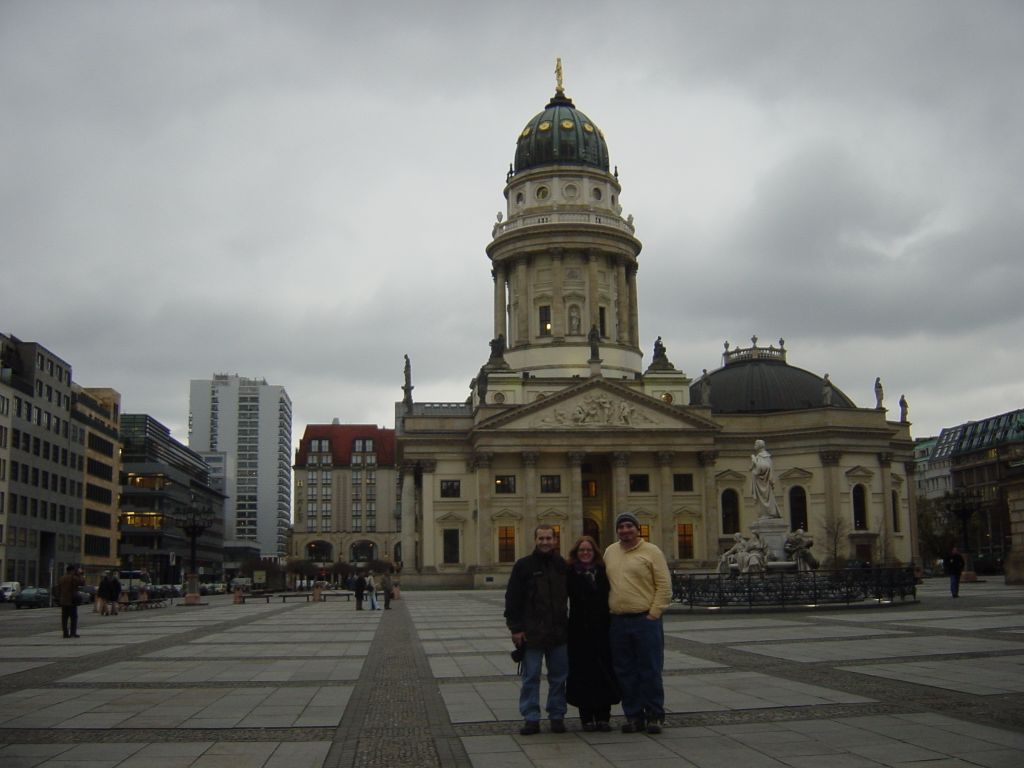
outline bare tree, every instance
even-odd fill
[[[850,526],[847,520],[833,509],[826,514],[822,527],[824,534],[824,546],[827,554],[825,562],[825,566],[829,568],[838,568],[844,566],[846,561],[845,550],[845,544],[850,531]]]

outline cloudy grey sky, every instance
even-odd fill
[[[873,406],[873,379],[881,376],[891,408],[906,393],[915,437],[1023,406],[1024,170],[1024,4],[1011,1],[602,2],[242,2],[31,2],[0,0],[0,330],[43,344],[71,363],[78,383],[119,389],[127,412],[149,412],[186,441],[188,381],[224,371],[284,385],[293,399],[296,441],[307,423],[354,421],[393,426],[394,401],[401,399],[403,353],[411,356],[416,400],[463,401],[471,378],[490,352],[492,289],[486,250],[518,132],[553,93],[555,56],[562,56],[567,94],[604,132],[644,249],[639,258],[640,325],[646,357],[660,334],[675,365],[693,376],[720,366],[722,345],[786,340],[790,364],[831,377],[858,405]]]

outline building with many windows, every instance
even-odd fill
[[[224,528],[224,496],[210,485],[209,469],[202,457],[172,437],[167,427],[146,414],[123,414],[119,420],[123,447],[119,528],[121,537],[120,558],[123,568],[145,572],[153,583],[183,583],[190,568],[191,541],[183,527],[193,510],[209,515],[210,526],[197,537],[197,570],[203,582],[222,581],[223,570]]]
[[[0,334],[0,532],[0,571],[5,581],[18,581],[23,585],[52,586],[68,564],[80,563],[82,551],[83,481],[86,430],[72,418],[72,366],[40,344]]]
[[[221,476],[228,499],[225,523],[225,534],[228,541],[257,542],[264,557],[284,556],[291,515],[292,408],[290,399],[283,386],[270,385],[264,380],[217,373],[211,380],[191,380],[189,403],[189,446],[200,454],[223,453]]]
[[[643,536],[662,548],[676,569],[711,568],[737,532],[747,534],[758,516],[749,483],[755,440],[765,440],[775,462],[775,498],[789,528],[809,531],[820,559],[907,563],[915,555],[914,458],[906,407],[896,421],[888,418],[879,381],[874,407],[859,407],[827,378],[790,365],[785,342],[726,349],[720,366],[695,380],[673,365],[659,336],[646,366],[640,342],[638,269],[641,249],[632,216],[623,216],[619,175],[610,169],[608,145],[598,126],[574,105],[559,86],[551,100],[518,131],[513,164],[505,180],[506,211],[499,215],[486,249],[494,282],[491,349],[465,396],[446,402],[414,402],[411,364],[407,364],[404,400],[396,405],[396,433],[400,468],[401,548],[406,583],[452,586],[502,586],[514,560],[532,550],[535,525],[553,525],[564,555],[581,534],[593,535],[602,546],[615,540],[614,515],[628,509],[640,518]]]
[[[82,534],[82,563],[89,583],[97,583],[105,570],[118,568],[119,508],[121,456],[119,429],[121,398],[120,392],[107,388],[84,388],[73,383],[72,406],[72,420],[84,431],[85,451],[84,484],[84,510]]]
[[[295,520],[292,539],[293,555],[323,564],[338,562],[362,563],[374,560],[401,561],[396,498],[395,431],[370,425],[335,424],[308,425],[297,449],[294,468],[295,488]]]

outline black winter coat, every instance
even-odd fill
[[[567,578],[570,606],[568,651],[570,668],[567,686],[567,701],[574,706],[595,709],[618,703],[621,699],[621,693],[612,666],[609,636],[610,618],[608,603],[610,586],[603,566],[595,566],[592,575],[578,572],[569,566]]]
[[[513,567],[505,594],[505,617],[508,628],[513,633],[526,632],[526,646],[534,648],[548,648],[566,644],[568,631],[567,604],[566,563],[556,551],[544,555],[536,550],[531,554],[518,560]]]

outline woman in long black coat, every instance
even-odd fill
[[[567,701],[579,709],[584,731],[610,731],[610,716],[611,706],[621,701],[621,693],[612,667],[609,640],[610,615],[608,607],[609,585],[600,550],[592,536],[581,536],[569,553],[568,588],[570,610],[568,630],[569,675],[567,685]]]

